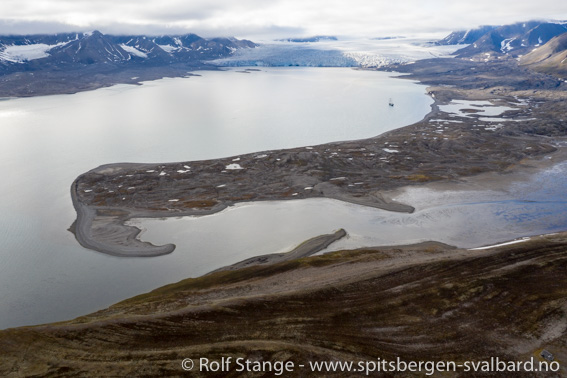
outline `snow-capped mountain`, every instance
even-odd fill
[[[528,53],[535,48],[544,44],[557,36],[567,32],[567,25],[563,22],[530,21],[530,22],[519,23],[495,27],[496,26],[484,26],[480,28],[468,31],[454,32],[442,40],[437,43],[442,44],[448,44],[452,43],[461,44],[468,44],[468,46],[456,51],[455,55],[459,57],[471,57],[479,55],[485,56],[487,58],[502,55],[509,55],[515,57]]]
[[[152,61],[153,62],[165,63],[172,62],[175,60],[172,52],[163,50],[154,40],[145,36],[117,36],[111,38],[112,41],[125,51],[131,55],[134,59],[139,58]]]
[[[65,64],[77,63],[82,64],[107,63],[118,63],[125,62],[131,59],[131,55],[126,51],[111,41],[100,32],[96,31],[90,33],[85,33],[80,37],[66,43],[60,43],[53,48],[47,51],[48,56],[42,59],[49,60],[60,65]],[[26,63],[25,61],[20,63]]]
[[[121,36],[105,35],[98,31],[87,33],[80,33],[45,35],[13,36],[0,36],[0,73],[5,73],[56,68],[60,69],[72,66],[103,64],[121,66],[136,64],[155,66],[165,65],[173,63],[188,63],[192,64],[229,56],[241,48],[252,48],[256,45],[250,41],[227,38],[206,39],[193,34],[174,36],[150,37],[146,36]]]

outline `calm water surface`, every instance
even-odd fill
[[[118,258],[81,248],[67,229],[75,218],[69,194],[70,183],[80,174],[101,164],[117,162],[153,162],[184,161],[230,156],[262,150],[311,145],[332,141],[370,137],[419,120],[430,110],[431,99],[425,95],[425,87],[403,80],[389,78],[386,73],[341,69],[266,69],[248,74],[234,72],[204,72],[201,77],[160,80],[137,87],[123,85],[78,94],[0,101],[0,213],[0,328],[68,319],[100,309],[118,301],[184,278],[198,276],[214,269],[255,255],[288,250],[306,239],[343,227],[350,236],[333,245],[330,249],[415,242],[432,239],[464,247],[483,245],[527,235],[564,230],[567,224],[566,165],[559,165],[538,174],[532,180],[512,185],[507,191],[437,192],[415,187],[397,198],[417,207],[415,214],[397,214],[326,199],[240,204],[212,216],[161,220],[132,220],[143,229],[142,239],[158,243],[176,243],[178,248],[170,255],[152,258]],[[389,96],[397,103],[393,109],[388,106]]]
[[[369,137],[418,121],[429,111],[432,101],[425,93],[425,87],[406,80],[391,79],[387,73],[341,69],[279,68],[246,74],[235,72],[203,72],[201,77],[159,80],[139,86],[124,85],[71,95],[62,95],[0,101],[0,272],[0,328],[67,319],[105,307],[117,301],[187,277],[202,274],[223,264],[223,254],[233,254],[230,239],[219,245],[218,228],[213,222],[198,235],[199,250],[186,254],[182,248],[169,256],[147,259],[120,259],[81,248],[67,229],[75,219],[68,188],[78,175],[101,164],[117,162],[165,162],[214,158],[258,151]],[[313,234],[304,232],[298,221],[273,230],[274,243],[256,239],[257,233],[238,234],[239,229],[223,230],[245,245],[246,256],[280,250]],[[397,102],[394,110],[387,105],[389,96]]]

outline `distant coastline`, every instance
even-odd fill
[[[32,97],[65,94],[72,94],[108,87],[119,84],[141,85],[144,81],[151,81],[165,78],[186,77],[196,76],[200,70],[219,70],[217,66],[203,64],[194,66],[183,65],[145,68],[134,68],[121,70],[111,69],[101,73],[98,68],[81,70],[59,71],[18,72],[0,76],[0,98]]]

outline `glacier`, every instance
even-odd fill
[[[49,56],[49,50],[55,47],[61,46],[66,44],[68,42],[64,42],[53,45],[41,44],[16,45],[6,46],[4,49],[0,50],[0,60],[3,60],[14,63],[23,63],[27,61],[44,58]]]
[[[451,53],[464,46],[461,45],[437,46],[427,40],[411,38],[371,39],[342,39],[328,40],[301,44],[287,41],[268,41],[259,43],[255,49],[240,49],[235,52],[230,57],[214,60],[211,63],[221,66],[229,67],[264,66],[278,67],[283,66],[321,67],[361,67],[365,68],[380,67],[391,64],[412,62],[417,60],[436,57],[450,57]]]

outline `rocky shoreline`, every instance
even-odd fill
[[[159,247],[136,240],[138,229],[124,224],[127,219],[211,214],[239,202],[325,197],[393,211],[412,212],[413,207],[387,200],[383,193],[391,189],[440,181],[449,183],[485,172],[504,172],[556,151],[560,137],[565,134],[565,122],[562,117],[566,112],[564,85],[558,80],[522,69],[510,62],[505,67],[498,63],[485,64],[435,59],[402,68],[412,73],[409,77],[433,86],[427,90],[435,101],[430,112],[422,121],[369,139],[339,142],[282,150],[261,152],[213,160],[158,164],[114,164],[98,167],[78,177],[70,188],[78,217],[73,229],[82,246],[118,256],[153,256],[172,252],[173,244]],[[455,100],[483,100],[483,107],[469,109],[465,105],[462,113],[456,114],[439,109]],[[455,69],[471,71],[471,64],[475,71],[457,85],[450,78]],[[507,109],[496,117],[481,116],[484,109],[498,108]],[[486,81],[491,74],[494,82]]]

